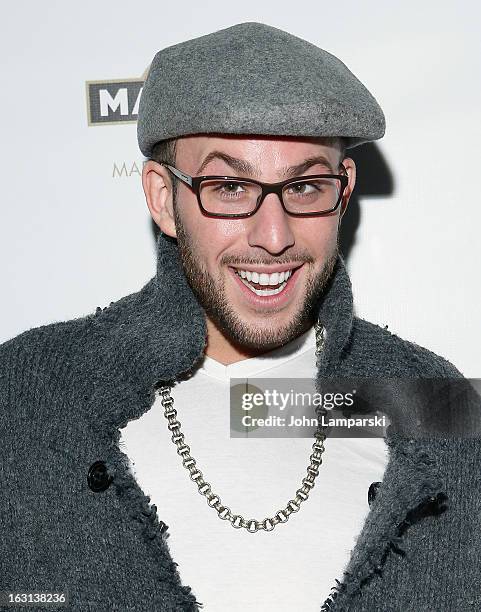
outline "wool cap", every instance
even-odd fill
[[[251,134],[308,137],[344,137],[347,148],[381,138],[385,131],[385,118],[382,110],[374,97],[353,73],[338,58],[315,45],[282,30],[260,23],[246,22],[165,48],[154,56],[141,96],[137,128],[139,148],[146,157],[150,157],[154,144],[165,139],[194,134]]]

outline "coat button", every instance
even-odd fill
[[[369,486],[368,493],[368,501],[369,507],[371,507],[374,501],[381,483],[382,482],[374,482]]]
[[[90,467],[88,473],[87,479],[88,485],[92,491],[97,492],[103,491],[107,489],[110,485],[113,479],[108,473],[106,465],[103,461],[95,461]]]

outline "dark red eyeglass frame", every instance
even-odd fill
[[[302,176],[275,183],[265,183],[252,179],[228,176],[212,175],[193,177],[164,162],[159,163],[167,168],[171,174],[177,178],[191,189],[196,196],[201,211],[207,216],[219,218],[245,218],[253,216],[259,209],[266,196],[271,193],[275,193],[279,198],[284,211],[289,215],[297,217],[318,216],[322,216],[329,215],[337,209],[342,200],[343,195],[348,183],[347,171],[344,166],[340,164],[346,173],[341,175],[331,174],[321,174]],[[249,182],[260,186],[262,191],[254,210],[248,213],[234,214],[226,214],[212,213],[208,211],[203,207],[200,196],[200,189],[201,183],[208,180],[230,180],[233,182]],[[284,187],[292,183],[302,182],[304,180],[315,178],[332,178],[339,179],[341,184],[341,188],[337,202],[332,208],[326,211],[301,213],[294,213],[287,210],[284,204],[282,193]]]

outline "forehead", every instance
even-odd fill
[[[206,157],[214,151],[219,151],[239,159],[247,160],[254,164],[265,166],[283,167],[290,164],[294,165],[317,155],[322,155],[326,157],[334,164],[339,154],[339,147],[336,140],[325,138],[298,138],[290,137],[251,135],[196,135],[178,138],[176,156],[177,163],[181,163],[199,166]],[[217,159],[211,163],[217,163]]]

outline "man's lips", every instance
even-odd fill
[[[291,263],[289,264],[277,264],[273,266],[255,266],[243,265],[229,266],[235,270],[243,270],[252,272],[272,274],[271,273],[293,270],[293,271],[303,265],[303,263]]]
[[[291,269],[292,273],[286,283],[284,288],[280,292],[273,295],[259,295],[250,288],[246,286],[244,282],[247,279],[242,279],[236,270],[247,270],[250,268],[236,268],[229,266],[229,272],[233,279],[243,298],[249,304],[257,308],[277,308],[285,306],[292,298],[302,273],[303,265],[295,267],[291,267],[284,265],[284,267],[276,266],[277,270],[270,268],[269,273]],[[251,271],[258,271],[262,273],[260,268]]]

